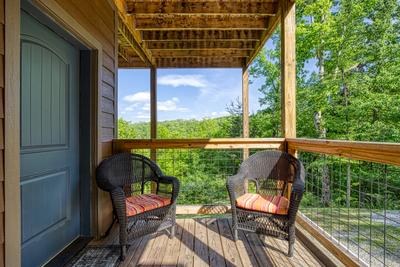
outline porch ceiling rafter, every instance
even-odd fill
[[[124,20],[119,22],[127,23],[126,27],[133,32],[134,42],[127,46],[127,41],[120,38],[120,45],[125,45],[127,49],[132,51],[120,56],[119,67],[142,67],[130,65],[131,60],[126,60],[123,55],[138,56],[148,65],[164,68],[193,68],[200,67],[247,68],[254,59],[265,43],[275,30],[280,19],[280,2],[289,0],[153,0],[146,1],[142,0],[115,0]]]
[[[136,53],[147,65],[152,66],[154,65],[154,62],[152,58],[151,52],[143,46],[143,41],[141,41],[140,35],[128,26],[123,20],[122,16],[120,14],[118,21],[118,36],[120,43],[119,45],[123,47],[125,46],[125,51],[128,47],[129,48],[133,49]],[[127,54],[126,52],[125,55]]]
[[[171,1],[139,1],[127,0],[127,12],[131,14],[191,14],[252,14],[275,15],[277,11],[277,7],[274,0],[261,0],[248,2],[244,1],[232,0],[219,1],[201,0]]]
[[[230,41],[258,41],[262,36],[263,30],[234,30],[230,29],[218,30],[210,30],[204,29],[200,31],[193,30],[159,31],[142,31],[142,37],[144,41],[191,41],[206,40],[215,41],[219,40]]]

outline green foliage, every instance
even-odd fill
[[[297,0],[296,5],[297,30],[296,36],[297,84],[297,132],[299,137],[393,142],[400,142],[400,4],[398,0]],[[180,203],[213,203],[226,200],[225,180],[227,175],[235,173],[240,162],[240,155],[226,151],[217,151],[191,150],[191,152],[169,154],[166,150],[163,158],[158,159],[164,171],[181,179],[183,188]],[[280,35],[279,28],[272,37],[272,44],[260,53],[250,68],[250,77],[265,79],[259,90],[262,95],[259,100],[262,109],[250,117],[250,137],[281,137]],[[230,114],[226,117],[200,120],[178,120],[158,122],[158,138],[201,138],[240,137],[242,133],[241,103],[237,100],[232,102],[227,108]],[[315,189],[309,189],[303,200],[304,207],[322,205],[317,196],[323,182],[324,170],[331,177],[328,182],[346,184],[346,175],[337,175],[339,161],[335,159],[321,157],[314,154],[305,156],[308,170],[313,169],[318,177]],[[382,174],[379,170],[359,168],[358,163],[352,162],[351,187],[367,193],[362,197],[369,200],[371,208],[381,208],[384,202],[382,192],[370,189],[371,185],[367,181],[381,178]],[[149,138],[149,123],[132,123],[119,119],[119,138]],[[350,208],[359,205],[360,197],[355,190],[346,198],[346,189],[339,188],[330,192],[332,205],[342,206],[349,202]],[[385,206],[390,209],[400,209],[400,201],[398,194],[387,192]],[[400,188],[397,172],[388,172],[387,181],[393,188]],[[230,166],[230,170],[221,170],[221,159]],[[364,176],[365,180],[357,179]]]

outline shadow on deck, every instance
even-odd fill
[[[232,236],[231,221],[225,218],[202,218],[198,219],[177,219],[177,225],[176,238],[170,239],[165,231],[140,238],[134,241],[128,249],[127,258],[120,266],[239,266],[323,266],[316,256],[311,253],[298,238],[296,242],[294,255],[291,259],[286,256],[287,250],[287,242],[269,237],[259,236],[253,233],[247,233],[239,231],[239,241],[234,242]],[[118,226],[114,226],[109,236],[101,240],[93,241],[90,245],[109,245],[118,244]]]

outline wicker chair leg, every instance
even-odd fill
[[[122,245],[121,248],[121,253],[120,258],[121,256],[121,261],[124,261],[126,256],[126,245]]]
[[[291,242],[290,240],[288,243],[289,244],[288,253],[288,257],[292,257],[293,256],[294,248],[294,241]]]
[[[238,231],[236,227],[235,227],[233,231],[233,235],[234,241],[238,241]]]
[[[171,239],[175,237],[176,227],[176,225],[173,225],[170,229],[170,233],[169,238]]]

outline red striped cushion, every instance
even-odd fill
[[[126,210],[127,216],[133,216],[139,213],[140,213],[161,207],[171,204],[171,199],[169,198],[165,198],[158,195],[152,194],[146,194],[142,195],[133,196],[126,198]]]
[[[275,196],[263,195],[248,193],[239,197],[236,201],[236,206],[240,208],[257,211],[275,214],[283,215],[287,215],[288,211],[289,203],[288,199],[282,196]]]

